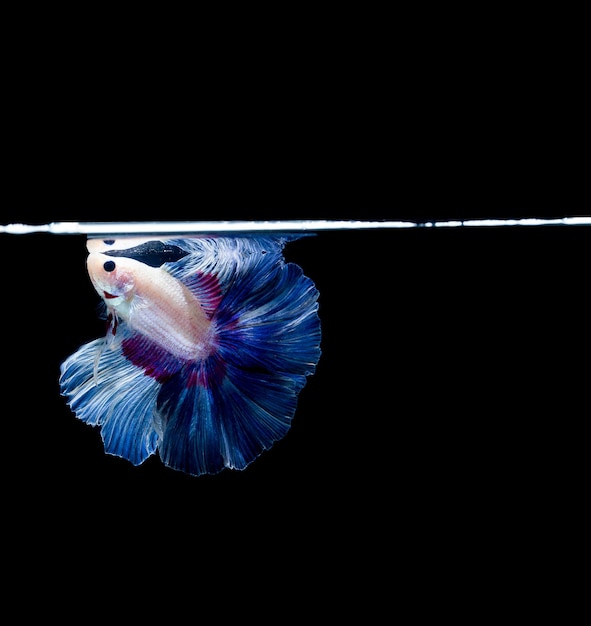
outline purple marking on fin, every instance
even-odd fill
[[[159,346],[142,335],[138,334],[126,339],[122,343],[122,351],[124,356],[132,363],[138,367],[144,369],[146,375],[156,379],[159,383],[168,379],[182,368],[182,361],[181,361]]]
[[[215,312],[222,298],[222,293],[220,283],[217,277],[213,274],[201,272],[198,272],[183,281],[186,286],[195,296],[210,319]]]

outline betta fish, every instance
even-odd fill
[[[77,418],[99,429],[106,453],[124,458],[137,466],[156,453],[167,467],[192,475],[215,474],[226,468],[241,470],[288,433],[295,412],[298,395],[315,369],[321,354],[317,288],[299,266],[284,259],[283,246],[298,236],[243,236],[233,237],[217,236],[87,239],[89,279],[102,300],[107,326],[106,336],[86,343],[60,365],[60,391]]]

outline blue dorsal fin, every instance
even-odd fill
[[[222,298],[222,291],[219,281],[215,275],[198,271],[183,281],[185,285],[197,299],[210,319],[217,309]]]

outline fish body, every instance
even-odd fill
[[[132,258],[118,257],[116,261],[103,253],[93,252],[88,255],[87,264],[89,276],[97,292],[104,299],[108,309],[114,319],[126,322],[131,330],[142,334],[159,346],[180,359],[196,359],[206,355],[213,333],[212,322],[196,295],[182,282],[174,277],[162,267],[152,267]]]
[[[247,236],[103,240],[88,239],[87,267],[91,282],[106,307],[108,323],[107,335],[83,345],[61,364],[60,391],[78,418],[100,430],[106,452],[127,459],[136,466],[157,452],[166,466],[194,475],[214,474],[226,468],[241,470],[288,432],[296,408],[297,397],[320,358],[320,321],[318,315],[318,290],[297,265],[285,262],[282,250],[288,238]]]

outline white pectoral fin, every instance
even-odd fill
[[[138,465],[157,450],[158,435],[154,421],[154,407],[159,385],[156,380],[145,375],[142,369],[129,362],[122,353],[120,342],[105,347],[104,339],[98,339],[84,345],[61,364],[60,389],[77,418],[90,425],[100,427],[105,452],[128,459],[133,464]]]

